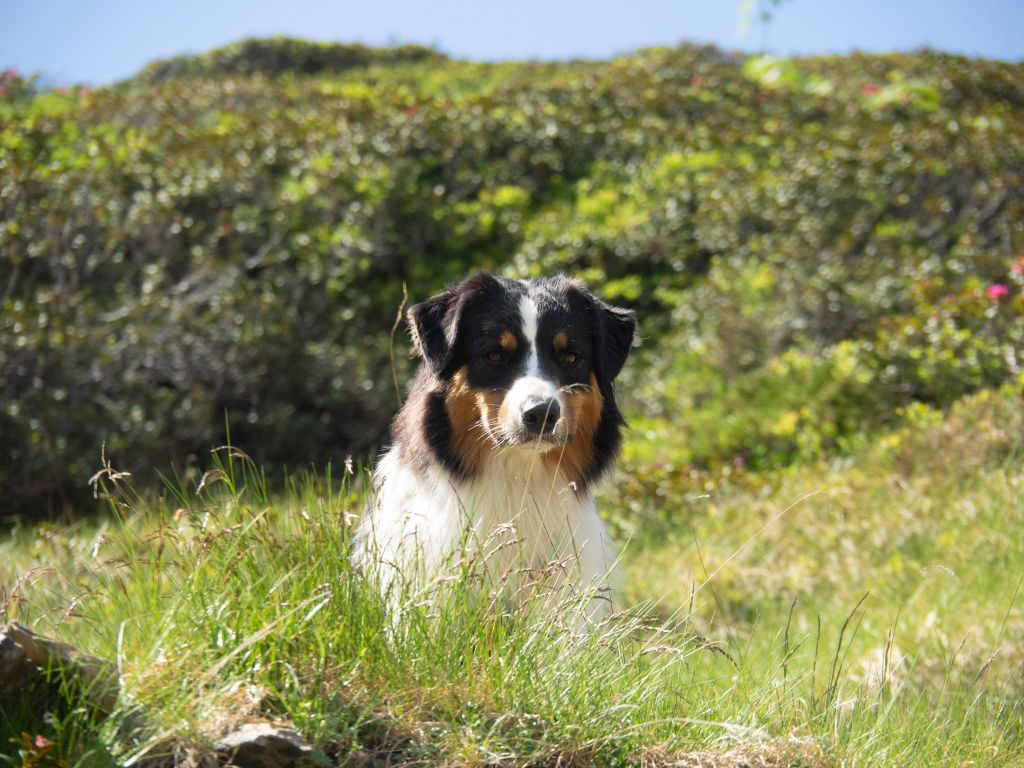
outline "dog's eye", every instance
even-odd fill
[[[574,365],[580,361],[580,357],[579,354],[573,351],[567,351],[560,356],[560,360],[563,364],[568,365]]]
[[[498,363],[505,361],[506,354],[504,350],[498,349],[492,349],[486,353],[486,358],[489,362]]]

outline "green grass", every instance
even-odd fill
[[[1024,615],[1018,590],[1024,570],[1024,489],[1020,441],[1024,417],[1019,391],[979,394],[946,415],[922,412],[847,459],[763,475],[692,476],[670,464],[625,464],[603,499],[603,510],[627,543],[622,559],[629,595],[621,613],[582,640],[566,630],[572,605],[552,616],[529,606],[510,615],[471,598],[472,573],[458,573],[449,599],[416,606],[398,628],[349,564],[352,523],[363,505],[358,475],[307,477],[282,494],[269,494],[262,477],[241,452],[219,452],[198,496],[193,487],[142,500],[109,471],[104,481],[112,512],[104,519],[72,526],[20,527],[0,547],[1,612],[117,664],[124,684],[117,713],[100,725],[72,705],[40,711],[5,712],[0,719],[0,764],[21,765],[15,742],[22,732],[46,735],[69,766],[107,766],[160,750],[202,753],[233,723],[248,718],[288,718],[331,761],[384,758],[400,764],[517,765],[668,763],[673,755],[698,750],[719,755],[717,765],[737,765],[754,753],[777,765],[1024,765],[1021,699]]]

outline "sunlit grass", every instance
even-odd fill
[[[851,461],[712,485],[708,491],[659,500],[669,513],[657,536],[635,535],[622,556],[630,597],[622,612],[582,637],[571,632],[573,605],[501,610],[474,595],[472,572],[456,573],[448,597],[412,606],[399,626],[349,562],[352,525],[363,504],[358,475],[309,477],[271,495],[257,469],[237,450],[220,451],[198,494],[190,487],[152,499],[134,498],[124,479],[105,473],[111,508],[108,518],[74,527],[21,527],[2,547],[3,613],[117,664],[123,685],[118,711],[104,725],[85,721],[71,708],[6,714],[0,721],[2,744],[24,731],[54,739],[70,765],[113,765],[162,751],[202,754],[235,722],[269,717],[289,721],[328,758],[339,764],[372,756],[412,764],[657,764],[694,749],[719,755],[717,765],[737,765],[753,753],[776,765],[1023,765],[1020,696],[1024,610],[1020,603],[1024,509],[1019,441],[1020,401],[1001,396],[974,400],[948,419],[888,435]],[[604,509],[623,527],[631,499],[608,493]]]

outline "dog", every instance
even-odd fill
[[[538,572],[557,573],[558,592],[582,595],[579,625],[601,620],[612,610],[611,577],[617,555],[595,506],[592,489],[612,466],[619,451],[624,420],[616,404],[613,383],[626,361],[637,326],[633,311],[609,305],[589,292],[581,281],[562,276],[530,280],[503,279],[481,271],[407,311],[415,353],[421,360],[407,399],[392,423],[393,444],[377,464],[371,493],[355,536],[355,565],[372,576],[394,610],[401,594],[435,588],[453,562],[482,561],[489,578],[515,600],[529,592]]]

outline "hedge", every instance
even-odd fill
[[[105,89],[38,92],[15,74],[0,96],[0,456],[0,504],[17,511],[81,506],[103,442],[117,466],[145,475],[154,467],[184,474],[227,435],[273,471],[370,455],[383,441],[396,401],[393,375],[403,381],[409,367],[404,334],[397,337],[394,372],[389,337],[404,291],[415,301],[478,267],[520,276],[571,270],[611,298],[638,307],[646,345],[623,394],[634,413],[670,421],[705,403],[715,413],[734,383],[761,381],[785,391],[785,359],[796,355],[830,371],[839,345],[866,370],[871,387],[824,389],[852,394],[818,410],[830,424],[818,449],[840,450],[841,436],[884,421],[910,401],[944,405],[980,386],[1003,381],[1021,371],[1024,234],[1024,66],[933,53],[782,60],[726,55],[712,48],[685,46],[594,62],[482,64],[454,61],[419,48],[387,51],[274,40],[248,41],[196,58],[154,64],[137,78]],[[698,434],[688,459],[704,466],[742,456],[789,461],[803,449],[777,450],[777,413],[760,401],[742,414],[745,427],[723,441]],[[755,451],[744,442],[775,435]]]

